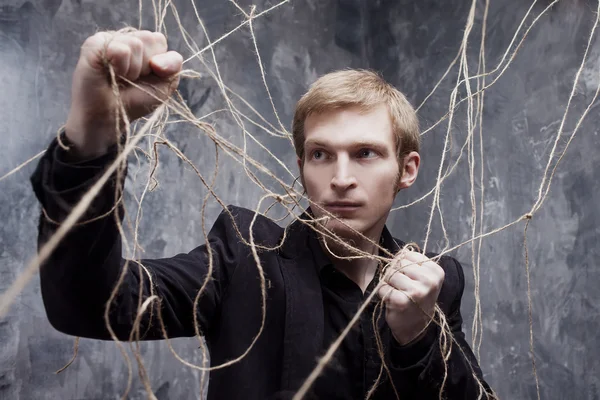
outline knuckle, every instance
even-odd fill
[[[397,296],[395,296],[392,290],[388,290],[390,291],[386,291],[384,298],[386,302],[387,305],[395,308],[398,302]]]
[[[420,281],[423,287],[428,288],[426,289],[432,288],[437,284],[437,280],[435,276],[431,275],[427,275],[427,276],[422,278]]]
[[[405,262],[406,261],[402,258],[396,258],[398,259],[394,259],[392,263],[390,265],[391,269],[398,270],[402,269]]]
[[[437,284],[432,284],[431,286],[427,287],[425,287],[422,293],[424,298],[428,297],[437,291]]]
[[[397,296],[394,295],[394,289],[393,289],[390,287],[389,289],[385,291],[383,295],[383,299],[385,300],[386,304],[391,306],[395,306]]]
[[[406,311],[409,307],[410,303],[411,303],[409,299],[405,296],[401,297],[399,295],[393,305],[396,310],[401,312]]]
[[[136,37],[133,37],[129,42],[129,48],[130,46],[132,52],[135,53],[140,53],[143,49],[144,46],[143,41]]]
[[[95,34],[86,38],[81,47],[84,48],[98,48],[106,44],[109,39],[110,39],[111,35],[105,32],[99,32]]]
[[[115,36],[115,33],[110,31],[100,31],[96,33],[93,35],[89,37],[91,38],[95,38],[103,40],[109,39]]]
[[[136,35],[143,39],[148,39],[152,37],[153,36],[153,32],[149,30],[138,30],[140,31],[136,31]]]
[[[385,304],[389,307],[393,307],[395,303],[394,302],[389,294],[385,294],[383,297],[383,300]]]
[[[149,44],[153,43],[155,39],[154,33],[147,30],[143,30],[141,31],[136,31],[135,33],[135,37],[142,41],[145,44]]]
[[[159,32],[153,32],[152,34],[151,32],[152,38],[156,44],[162,48],[166,49],[167,47],[167,40],[164,34],[163,34]]]
[[[85,39],[84,43],[83,41],[81,48],[82,46],[83,48],[92,46],[98,42],[100,37],[98,36],[100,35],[96,34],[94,35],[89,37]]]
[[[388,283],[393,279],[395,275],[399,273],[400,272],[396,269],[388,269],[385,274],[384,276],[384,280]]]
[[[431,289],[425,285],[420,285],[414,289],[411,293],[411,295],[412,299],[418,302],[419,301],[427,297],[430,293]]]
[[[430,285],[429,285],[432,291],[437,291],[442,288],[441,287],[443,282],[444,281],[436,277],[435,277],[431,280]]]
[[[388,293],[384,293],[382,297],[383,302],[389,307],[393,307],[394,306],[394,302],[389,292]]]
[[[387,272],[383,275],[382,280],[383,282],[389,285],[391,280],[391,275]]]
[[[126,58],[131,56],[131,49],[130,47],[117,42],[113,42],[108,45],[107,51],[107,55],[111,58],[117,57],[122,58]]]

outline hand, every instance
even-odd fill
[[[385,272],[377,294],[386,302],[386,321],[391,330],[394,337],[400,345],[405,345],[417,338],[425,330],[432,318],[434,310],[444,279],[444,270],[437,264],[423,254],[404,249],[391,262]]]
[[[140,85],[163,100],[167,99],[177,87],[183,60],[182,56],[176,52],[167,50],[167,42],[164,34],[147,31],[136,31],[124,33],[101,32],[89,37],[82,45],[79,60],[73,74],[71,106],[65,129],[65,133],[81,156],[92,156],[102,154],[119,139],[115,122],[117,106],[105,62],[109,62],[117,77],[123,77]],[[121,81],[120,92],[126,112],[131,121],[150,113],[161,102],[138,88]]]

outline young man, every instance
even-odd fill
[[[320,228],[328,228],[356,250],[319,234],[298,220],[287,227],[285,243],[276,250],[260,252],[261,263],[268,281],[265,327],[252,349],[239,363],[211,372],[208,399],[262,399],[291,398],[316,365],[318,359],[345,328],[366,297],[376,289],[385,302],[385,313],[375,328],[371,320],[377,302],[375,297],[312,387],[306,398],[333,399],[362,399],[378,377],[382,363],[377,347],[376,330],[382,341],[388,373],[384,372],[372,399],[394,399],[397,391],[402,399],[438,399],[443,380],[446,399],[488,398],[481,388],[491,393],[461,330],[460,304],[464,285],[463,269],[455,259],[441,256],[437,264],[421,253],[409,251],[395,257],[385,276],[379,277],[379,262],[367,255],[378,255],[377,243],[390,254],[398,254],[404,243],[393,238],[384,225],[397,192],[414,184],[419,166],[419,135],[416,114],[403,95],[376,75],[366,71],[342,71],[322,76],[298,103],[292,128],[302,182],[312,207],[303,218],[316,217]],[[115,100],[107,78],[104,60],[109,60],[117,75],[148,85],[168,97],[177,86],[176,74],[181,70],[182,58],[177,52],[168,52],[164,35],[149,32],[99,33],[85,41],[73,80],[71,109],[62,139],[70,148],[66,151],[54,140],[32,177],[33,188],[48,217],[41,216],[38,243],[44,243],[56,230],[69,211],[116,156]],[[41,269],[41,287],[47,314],[53,326],[66,334],[92,338],[111,339],[104,320],[105,306],[122,270],[121,239],[113,214],[116,177],[104,187],[83,219],[92,221],[74,227]],[[249,247],[238,237],[237,229],[247,241],[254,212],[231,206],[217,220],[208,235],[213,262],[212,277],[199,300],[197,318],[208,345],[213,367],[241,356],[251,344],[261,325],[261,297],[257,269]],[[193,302],[209,271],[208,248],[205,244],[188,253],[165,259],[141,261],[152,277],[155,292],[161,299],[161,315],[169,337],[194,336]],[[120,339],[129,340],[140,297],[148,298],[151,288],[146,276],[141,293],[138,269],[134,264],[127,271],[110,315],[112,328]],[[121,91],[130,119],[140,118],[158,104],[157,100],[130,86]],[[275,248],[283,238],[284,230],[266,217],[259,216],[252,231],[257,244]],[[441,329],[426,316],[432,315],[436,304],[443,310],[456,341],[448,360],[444,363],[438,341]],[[164,338],[156,312],[145,314],[140,330],[145,340]],[[326,220],[321,218],[330,214],[340,217]]]

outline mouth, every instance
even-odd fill
[[[344,214],[356,211],[362,206],[359,202],[342,201],[338,201],[336,202],[330,202],[324,204],[324,208],[328,211],[334,214]]]

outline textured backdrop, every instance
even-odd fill
[[[317,76],[340,67],[365,67],[377,69],[418,105],[434,86],[458,51],[470,5],[470,1],[347,0],[294,0],[253,23],[273,99],[284,124],[289,128],[295,102]],[[593,108],[558,169],[549,198],[529,226],[534,340],[542,399],[600,399],[600,341],[598,337],[600,279],[598,238],[600,190],[595,175],[600,164],[597,108]],[[596,3],[564,0],[551,9],[535,26],[509,69],[486,94],[484,118],[485,230],[492,230],[530,211],[595,17]],[[94,31],[138,25],[138,2],[75,0],[0,0],[0,136],[6,141],[0,147],[0,176],[45,148],[68,112],[70,78],[81,42]],[[77,361],[59,376],[53,373],[71,358],[73,339],[54,331],[45,318],[37,279],[30,283],[0,323],[0,399],[115,399],[124,391],[128,372],[114,343],[82,340]],[[486,377],[503,399],[536,399],[530,354],[522,223],[485,240],[482,248],[481,291],[484,330],[481,363]],[[146,197],[140,239],[148,257],[168,256],[201,245],[200,209],[205,192],[194,172],[164,149],[158,174],[159,187]],[[28,181],[33,163],[0,183],[0,291],[4,292],[34,254],[38,208]],[[276,122],[261,79],[249,32],[245,27],[216,46],[217,59],[225,83],[244,98],[272,123]],[[199,375],[176,361],[164,343],[142,344],[142,353],[158,400],[199,398]],[[471,236],[468,167],[465,160],[444,184],[441,205],[452,245]],[[531,1],[492,0],[488,20],[486,57],[489,70],[498,63]],[[218,192],[225,202],[254,208],[262,193],[230,158],[220,157]],[[434,186],[447,124],[442,124],[424,136],[422,172],[415,187],[399,196],[398,206],[421,196]],[[214,145],[197,131],[181,126],[170,128],[167,134],[206,175],[214,170]],[[577,89],[565,132],[567,137],[599,84],[600,44],[595,39]],[[182,82],[181,93],[198,116],[226,106],[216,83],[206,74],[202,79]],[[212,40],[243,22],[243,16],[229,1],[196,1]],[[423,241],[431,199],[393,214],[388,223],[395,236],[408,240]],[[446,112],[455,75],[445,80],[419,113],[423,128],[428,127]],[[247,123],[247,128],[295,173],[295,156],[289,141],[271,137]],[[454,253],[463,263],[468,281],[463,306],[468,336],[474,307],[470,249],[466,246]],[[176,1],[184,25],[201,47],[207,43],[196,23],[190,1]],[[453,128],[451,159],[455,159],[466,136],[465,107],[459,107]],[[128,202],[142,190],[149,163],[134,164],[127,185]],[[220,133],[241,146],[241,131],[224,112],[211,118]],[[247,151],[290,183],[294,177],[251,142]],[[482,5],[480,0],[469,51],[471,72],[476,70]],[[200,352],[194,339],[175,340],[177,351],[191,361],[200,363]],[[166,21],[172,47],[189,55],[170,16]],[[152,4],[144,3],[142,26],[153,29]],[[132,399],[146,398],[135,371]],[[432,249],[442,244],[440,225],[434,223]],[[208,208],[208,222],[212,222],[221,209],[213,201]],[[537,15],[550,1],[536,3],[533,13]],[[259,11],[275,3],[258,1]],[[238,3],[248,11],[250,0]]]

